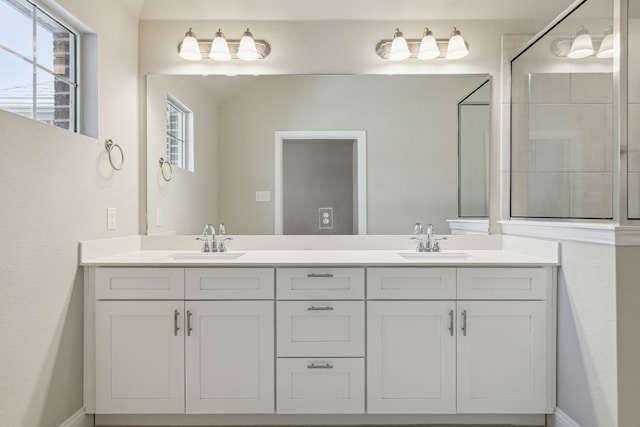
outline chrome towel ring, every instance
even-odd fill
[[[109,162],[113,169],[117,171],[121,170],[124,162],[124,154],[122,149],[119,145],[114,143],[110,138],[105,141],[105,148],[108,153]],[[119,167],[117,167],[113,160],[112,154],[114,149],[118,149],[120,153],[120,158]]]
[[[171,163],[163,158],[162,156],[159,160],[159,163],[163,179],[168,182],[171,181],[173,172]],[[164,165],[168,165],[168,171],[167,173],[167,168],[164,167]]]

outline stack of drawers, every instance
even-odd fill
[[[277,324],[277,413],[364,413],[365,355],[365,335],[364,268],[282,268],[276,270]]]

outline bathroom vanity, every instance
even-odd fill
[[[340,423],[414,422],[526,421],[535,424],[555,407],[555,280],[558,263],[555,243],[546,242],[550,257],[533,256],[504,249],[451,251],[424,255],[407,250],[251,250],[208,255],[192,251],[141,250],[82,260],[85,267],[85,405],[89,413],[101,414],[111,424],[133,420],[108,414],[155,414],[154,423],[165,414],[168,423],[194,425],[188,414],[233,414],[234,424],[249,414],[272,414],[262,419],[268,424],[281,423],[296,413],[296,423],[312,422],[314,414],[345,414]]]

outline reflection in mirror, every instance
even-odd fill
[[[511,162],[511,217],[609,219],[613,217],[613,78],[613,62],[610,52],[606,52],[605,39],[613,24],[613,0],[588,0],[512,61]],[[585,41],[583,36],[577,37],[576,32],[584,35],[587,30],[591,43],[591,49],[577,48],[575,41]]]
[[[274,199],[275,183],[275,134],[282,131],[348,131],[366,133],[366,234],[410,234],[414,222],[433,223],[436,233],[445,234],[449,232],[446,220],[458,218],[458,103],[489,78],[485,75],[449,76],[300,75],[282,76],[183,76],[149,75],[147,79],[147,204],[148,234],[200,234],[203,224],[225,222],[229,234],[272,234],[276,232]],[[193,113],[193,172],[174,166],[172,181],[164,181],[157,160],[166,155],[166,105],[168,94],[178,99]],[[318,208],[333,207],[326,199],[322,205],[310,210],[314,226],[320,227]]]
[[[458,104],[459,146],[459,218],[469,217],[484,218],[488,217],[489,207],[489,183],[488,176],[490,141],[490,81],[486,80]]]

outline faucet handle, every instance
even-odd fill
[[[195,240],[203,241],[204,242],[201,252],[210,252],[209,244],[207,238],[206,239],[206,234],[205,232],[205,237],[196,237]]]
[[[438,237],[440,238],[435,238],[434,241],[433,251],[436,252],[440,252],[441,248],[440,247],[439,241],[444,240],[448,240],[447,237]]]
[[[424,226],[420,223],[419,222],[415,224],[413,230],[413,234],[420,234],[420,235],[424,234]]]
[[[219,230],[219,235],[225,235],[226,233],[226,228],[224,223],[220,223]]]
[[[227,237],[225,238],[220,239],[219,248],[219,252],[226,252],[227,250],[225,243],[225,241],[232,240],[234,239],[231,237]]]
[[[413,240],[418,241],[418,246],[417,244],[416,251],[419,252],[424,252],[425,250],[425,248],[424,243],[422,239],[417,237],[411,237],[410,240]]]

